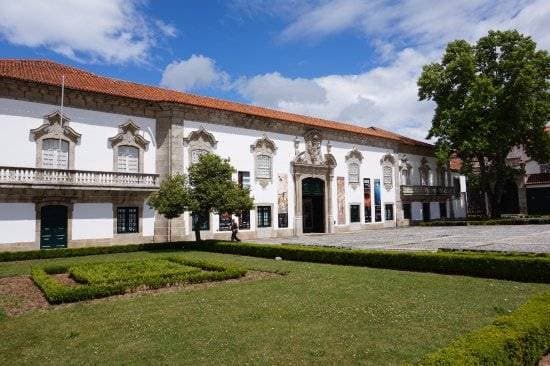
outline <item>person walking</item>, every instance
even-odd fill
[[[232,236],[231,234],[231,239],[232,243],[234,241],[240,242],[241,241],[237,236],[239,226],[235,218],[232,221],[231,226]]]

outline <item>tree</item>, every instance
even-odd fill
[[[208,215],[212,212],[232,214],[252,209],[253,205],[253,199],[250,195],[249,189],[241,187],[238,183],[232,180],[232,174],[236,171],[230,164],[228,160],[222,159],[218,156],[213,154],[207,154],[200,157],[199,161],[189,168],[190,197],[191,197],[189,208],[196,216],[193,229],[195,232],[196,241],[200,241],[200,228],[204,221],[204,217]]]
[[[428,138],[436,137],[436,155],[444,163],[454,154],[464,161],[463,172],[470,176],[477,175],[479,187],[488,196],[492,218],[498,216],[504,186],[507,180],[522,172],[507,165],[507,155],[514,146],[522,146],[530,157],[538,161],[547,161],[550,157],[550,139],[544,129],[550,115],[550,97],[549,93],[550,59],[547,51],[536,49],[536,43],[529,37],[524,36],[515,31],[491,31],[474,45],[462,40],[450,42],[440,63],[426,64],[418,81],[420,100],[432,100],[437,104]]]
[[[169,220],[176,218],[183,214],[191,202],[190,191],[186,176],[178,174],[167,178],[162,182],[159,190],[151,194],[147,202],[150,207],[155,209],[162,215]],[[169,229],[169,239],[171,242],[171,222],[170,220]]]

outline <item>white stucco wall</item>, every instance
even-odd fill
[[[1,244],[28,242],[34,242],[36,226],[35,220],[36,216],[35,207],[34,203],[0,203],[0,252],[1,250]]]
[[[113,237],[113,205],[110,203],[91,203],[89,204],[75,203],[73,208],[72,231],[72,240],[88,239],[111,238]]]
[[[118,127],[130,119],[141,128],[141,133],[150,143],[148,149],[144,154],[144,173],[155,173],[155,158],[156,152],[155,129],[155,120],[146,118],[65,107],[63,112],[70,120],[69,126],[82,135],[80,143],[75,146],[75,169],[82,170],[113,171],[113,151],[108,142],[109,138],[115,136],[118,132]],[[36,143],[31,139],[30,130],[41,126],[44,121],[43,117],[57,110],[59,106],[47,104],[13,100],[0,98],[0,127],[10,138],[4,139],[0,145],[0,165],[27,167],[35,167],[36,159]]]
[[[145,203],[144,202],[143,211],[142,226],[142,230],[143,236],[153,236],[154,234],[154,223],[155,213],[153,209],[149,208],[149,206]]]

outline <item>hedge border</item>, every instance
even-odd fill
[[[74,286],[67,286],[61,283],[51,276],[55,274],[66,273],[70,271],[70,264],[62,265],[57,264],[34,267],[31,268],[31,277],[44,294],[49,303],[55,304],[88,300],[122,294],[142,286],[145,286],[150,289],[155,289],[175,284],[192,283],[199,283],[209,281],[219,281],[242,277],[247,273],[247,270],[239,267],[220,264],[206,261],[192,260],[176,257],[168,257],[166,259],[174,262],[199,268],[209,272],[204,272],[168,277],[157,276],[150,278],[137,281],[131,281],[115,283],[87,284],[81,284]],[[101,262],[95,262],[90,264],[96,264]]]
[[[509,315],[500,316],[491,324],[460,337],[449,345],[425,356],[418,364],[423,366],[486,365],[535,365],[540,358],[550,349],[550,291],[533,297]]]
[[[267,258],[281,257],[286,260],[367,267],[420,272],[428,272],[441,274],[460,275],[525,282],[550,283],[550,257],[519,256],[494,254],[490,253],[428,252],[381,251],[335,249],[324,247],[289,245],[275,245],[244,243],[233,244],[228,242],[209,242],[195,246],[193,250]]]

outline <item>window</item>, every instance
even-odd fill
[[[386,189],[389,190],[393,187],[393,171],[391,166],[384,166],[383,169],[383,184]]]
[[[199,162],[201,156],[205,155],[209,153],[209,151],[204,149],[193,149],[191,153],[191,164],[194,164]]]
[[[68,169],[69,157],[69,144],[67,141],[58,139],[44,139],[42,143],[42,168],[64,169]]]
[[[404,203],[403,206],[403,215],[404,219],[411,219],[411,204],[409,203]]]
[[[385,207],[385,219],[386,221],[390,221],[394,219],[393,208],[393,204],[386,204]]]
[[[454,194],[455,198],[460,198],[461,195],[460,180],[459,178],[453,178],[453,186]]]
[[[287,228],[288,226],[288,214],[286,213],[282,213],[278,214],[278,227],[281,228]]]
[[[117,234],[134,233],[139,233],[139,226],[138,207],[117,207]]]
[[[138,173],[139,171],[139,149],[135,147],[126,145],[118,146],[117,171],[121,172],[125,172]]]
[[[238,216],[237,214],[239,225],[239,229],[243,230],[247,230],[250,229],[250,211],[246,210],[248,211],[242,211]]]
[[[545,173],[549,174],[550,172],[550,164],[541,164],[540,167],[540,171],[541,173]]]
[[[238,183],[241,188],[250,188],[250,173],[247,171],[239,171],[238,174]]]
[[[359,222],[360,222],[360,205],[350,205],[350,220],[352,223]]]
[[[200,217],[202,220],[202,222],[200,226],[200,230],[203,231],[208,231],[209,229],[209,220],[210,216],[207,212],[206,214],[192,213],[192,228],[194,229],[198,223]]]
[[[219,231],[231,231],[232,218],[230,214],[226,213],[224,213],[219,215]]]
[[[256,160],[256,178],[261,179],[271,179],[272,163],[271,156],[267,155],[257,155]]]
[[[439,202],[440,213],[440,217],[443,218],[447,218],[447,206],[446,202]]]
[[[404,170],[401,170],[401,184],[404,185],[410,185],[410,170],[406,169],[402,169]]]
[[[257,206],[257,226],[260,228],[267,227],[271,227],[271,206]]]
[[[349,178],[349,183],[355,184],[359,183],[359,178],[360,180],[359,173],[359,164],[355,163],[350,163],[348,166],[349,171],[349,175],[348,180]]]

